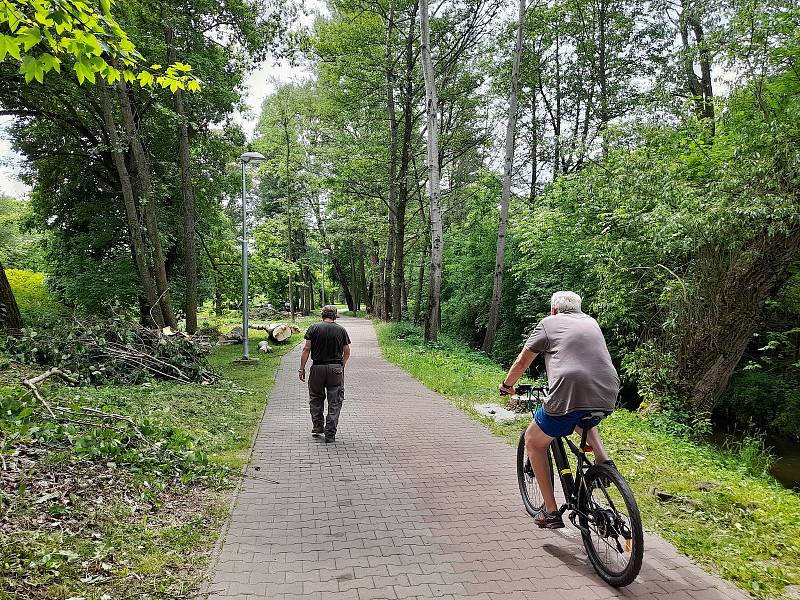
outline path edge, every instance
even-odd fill
[[[233,510],[243,488],[246,472],[252,461],[256,441],[263,427],[266,413],[270,403],[270,397],[279,371],[284,360],[289,357],[302,340],[301,339],[287,352],[281,358],[281,363],[275,372],[270,389],[259,418],[258,425],[251,436],[248,452],[241,468],[238,481],[230,497],[227,508],[228,514],[223,525],[219,531],[219,535],[209,556],[209,561],[204,573],[202,583],[196,597],[207,600],[212,591],[213,578],[214,572],[219,560],[225,540],[230,529]]]

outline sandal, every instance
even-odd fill
[[[556,529],[565,527],[565,525],[561,515],[559,512],[548,513],[547,511],[542,511],[539,516],[534,519],[534,521],[538,527],[548,529]]]

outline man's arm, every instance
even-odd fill
[[[300,381],[305,381],[305,367],[309,357],[311,350],[311,340],[306,340],[306,341],[301,354],[301,360],[299,372],[298,371]]]
[[[530,366],[538,354],[527,349],[523,348],[509,370],[503,383],[500,384],[499,389],[501,394],[509,394],[514,392],[514,387],[516,383]]]
[[[343,366],[346,367],[348,361],[350,356],[350,345],[345,345],[343,348]]]

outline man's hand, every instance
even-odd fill
[[[302,368],[298,370],[298,371],[299,380],[304,383],[306,379],[306,375],[305,368]]]
[[[514,388],[515,387],[506,385],[503,381],[498,387],[500,395],[510,395],[514,393]]]

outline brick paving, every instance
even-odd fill
[[[352,337],[352,360],[346,374],[347,392],[335,445],[312,439],[306,388],[296,378],[300,347],[284,358],[252,454],[205,596],[213,599],[350,600],[425,598],[464,599],[588,600],[608,598],[651,598],[659,600],[702,600],[745,599],[750,597],[718,577],[708,574],[655,535],[646,535],[644,564],[639,578],[625,590],[609,587],[592,571],[576,529],[549,531],[537,529],[522,507],[516,482],[515,450],[382,357],[370,321],[342,318]]]

